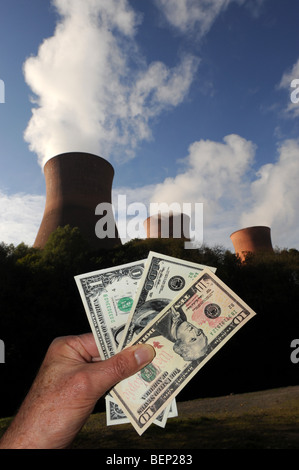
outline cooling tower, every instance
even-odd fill
[[[190,217],[185,214],[175,214],[170,212],[170,213],[161,214],[161,213],[151,216],[146,219],[143,224],[146,231],[147,238],[182,238],[186,240],[190,240]]]
[[[67,225],[78,228],[92,250],[101,249],[109,249],[121,244],[116,227],[112,210],[108,216],[106,212],[102,212],[102,216],[95,216],[95,210],[99,203],[111,203],[112,184],[114,175],[114,170],[110,163],[100,157],[87,153],[72,152],[58,155],[52,158],[45,164],[44,171],[46,186],[46,203],[43,218],[33,247],[43,248],[52,232],[58,228]],[[95,230],[96,222],[104,215],[115,228],[115,237],[101,239],[96,236]]]
[[[271,239],[271,232],[269,227],[261,226],[253,226],[255,227],[250,227],[239,230],[231,234],[230,237],[234,246],[236,253],[240,258],[243,262],[248,253],[267,252],[272,252],[273,254],[273,249]]]

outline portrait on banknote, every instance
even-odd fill
[[[132,334],[139,334],[157,315],[159,313],[170,303],[171,299],[158,298],[154,298],[145,302],[145,303],[136,308],[134,316],[132,320],[131,326]]]
[[[176,311],[173,306],[168,313],[157,325],[156,332],[173,343],[173,351],[180,356],[186,361],[196,360],[205,355],[208,347],[208,340],[202,329],[199,328],[188,320],[185,313]]]

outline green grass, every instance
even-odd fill
[[[174,419],[169,422],[164,430],[151,427],[141,438],[128,425],[122,425],[110,432],[104,431],[99,423],[98,417],[94,416],[80,433],[73,446],[74,448],[97,449],[217,449],[299,449],[299,433],[290,424],[287,417],[274,413],[269,416],[254,415],[235,418],[228,418],[222,419],[215,417],[208,419]],[[298,430],[299,423],[297,419],[296,426]]]
[[[106,427],[106,413],[93,414],[89,419],[73,443],[73,449],[299,449],[299,386],[285,388],[225,397],[200,399],[182,403],[178,403],[179,414],[177,418],[168,419],[165,429],[153,425],[140,437],[130,424]],[[0,436],[8,425],[11,419],[1,419],[0,424]]]

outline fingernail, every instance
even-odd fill
[[[135,351],[134,350],[134,354],[137,364],[140,366],[145,365],[152,361],[154,359],[155,355],[155,351],[153,347],[151,345],[147,344],[142,344],[144,345],[139,345]]]

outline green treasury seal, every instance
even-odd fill
[[[133,299],[129,297],[123,297],[118,301],[117,305],[120,311],[121,310],[123,312],[128,312],[131,310],[133,303]]]
[[[140,375],[143,380],[147,382],[149,382],[153,381],[156,377],[159,371],[158,370],[152,363],[151,363],[146,366],[140,371]]]

